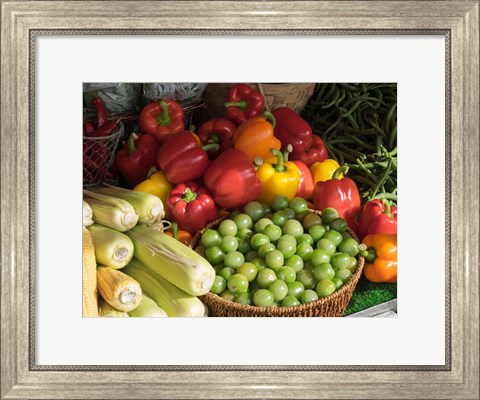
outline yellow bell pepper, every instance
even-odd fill
[[[260,165],[257,170],[257,177],[262,184],[262,191],[258,201],[268,204],[271,204],[273,199],[276,195],[285,195],[290,201],[294,197],[298,189],[300,182],[300,173],[297,166],[292,162],[288,162],[288,154],[291,150],[291,146],[287,146],[290,147],[283,153],[277,149],[271,149],[271,153],[276,157],[276,162],[271,160],[269,160]]]
[[[369,281],[376,282],[388,282],[392,283],[397,282],[397,235],[385,234],[372,234],[365,237],[362,242],[367,249],[361,254],[365,256],[366,262],[364,269],[364,275]]]
[[[281,143],[279,139],[274,136],[275,117],[271,113],[265,112],[263,116],[252,117],[240,125],[235,131],[233,137],[234,148],[242,151],[252,163],[256,158],[260,157],[264,160],[271,156],[270,152],[270,148],[281,149]]]
[[[321,162],[317,162],[313,163],[310,167],[310,171],[311,171],[314,183],[321,181],[323,182],[332,179],[334,173],[340,166],[336,160],[332,159],[327,159]],[[338,179],[343,179],[344,177],[343,173],[338,175]]]
[[[156,167],[152,167],[147,175],[147,179],[136,185],[133,190],[152,194],[158,197],[162,200],[162,203],[166,206],[167,198],[173,187],[173,185],[168,181],[164,172],[162,171],[158,171]]]

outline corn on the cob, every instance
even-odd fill
[[[149,297],[144,293],[142,299],[139,305],[133,310],[128,313],[130,317],[145,317],[150,318],[157,317],[167,317],[166,312],[156,304],[154,300]]]
[[[116,269],[123,268],[132,259],[134,252],[134,246],[130,238],[124,234],[113,229],[97,224],[93,224],[87,228],[92,237],[95,250],[95,256],[97,263],[106,266]]]
[[[128,202],[132,205],[139,217],[139,222],[147,224],[151,224],[165,217],[165,212],[162,200],[158,197],[152,194],[144,192],[140,192],[123,188],[107,185],[109,186],[95,189],[96,194],[97,193],[122,199]]]
[[[88,226],[93,224],[94,223],[93,218],[93,213],[91,208],[89,204],[84,200],[82,200],[83,205],[82,209],[83,213],[83,226]]]
[[[138,260],[134,257],[131,262],[125,267],[124,272],[139,282],[144,292],[155,301],[157,305],[165,311],[169,317],[204,317],[206,312],[204,304],[198,298],[187,293],[152,271]]]
[[[83,317],[98,317],[97,289],[96,265],[93,241],[89,232],[84,226],[83,228],[83,258],[82,291],[82,311]]]
[[[99,316],[102,317],[126,318],[130,317],[129,316],[127,312],[121,311],[116,309],[109,304],[103,299],[99,297]]]
[[[130,276],[120,271],[108,267],[100,266],[97,269],[97,284],[98,290],[102,298],[110,305],[118,310],[127,312],[131,311],[137,307],[141,301],[142,297],[142,290],[138,282]]]
[[[190,248],[162,232],[142,226],[137,226],[126,233],[130,238],[134,244],[134,256],[156,273],[186,292],[194,296],[198,296],[206,294],[210,289],[215,278],[215,271],[211,265],[200,255]]]
[[[84,190],[84,200],[89,204],[92,209],[93,215],[93,220],[97,223],[111,228],[121,232],[125,231],[132,228],[137,224],[139,217],[130,203],[124,200],[114,197],[100,194],[86,190]]]

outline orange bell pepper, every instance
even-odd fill
[[[233,139],[234,147],[246,154],[250,161],[253,162],[259,157],[265,160],[271,157],[271,149],[275,149],[279,150],[281,147],[281,141],[274,136],[275,119],[271,113],[265,111],[264,115],[251,118],[240,125],[234,132]]]
[[[362,242],[365,246],[364,255],[366,260],[366,264],[363,271],[366,278],[372,282],[388,282],[392,283],[397,282],[397,235],[387,234],[373,234],[365,237]]]

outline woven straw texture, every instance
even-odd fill
[[[214,317],[342,317],[346,309],[362,273],[365,262],[364,257],[359,257],[356,271],[352,275],[349,281],[338,290],[329,296],[307,303],[298,306],[286,307],[260,307],[232,302],[228,301],[217,295],[212,293],[208,293],[200,298],[209,308],[209,316]],[[212,222],[196,233],[192,239],[192,248],[195,248],[198,243],[203,232],[207,229],[216,227],[228,216],[224,216]],[[356,235],[348,228],[348,232],[358,241]],[[316,209],[311,212],[319,213]]]
[[[285,106],[293,109],[298,113],[302,112],[306,104],[313,93],[315,88],[315,83],[292,83],[266,84],[250,83],[248,84],[263,94],[266,102],[266,108],[270,111],[276,108]],[[205,102],[206,112],[211,116],[225,116],[225,110],[224,103],[226,100],[228,92],[233,83],[212,83],[207,86],[205,93]]]

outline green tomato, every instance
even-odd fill
[[[270,243],[270,240],[267,235],[266,235],[262,233],[255,233],[250,240],[250,245],[251,243],[252,248],[258,250],[260,247],[261,246],[265,244]]]
[[[298,306],[301,304],[297,297],[293,295],[288,295],[282,300],[281,305],[284,307]]]
[[[259,257],[258,252],[255,250],[250,250],[246,253],[244,253],[245,255],[245,260],[249,262],[252,262],[254,259]]]
[[[342,280],[336,277],[332,278],[331,281],[335,284],[336,288],[337,291],[343,284],[344,284]]]
[[[304,304],[313,301],[318,300],[318,295],[314,290],[310,289],[306,289],[305,291],[301,293],[300,300],[302,304]]]
[[[227,289],[228,290],[226,290],[220,294],[221,297],[228,301],[234,301],[236,296],[233,292]]]
[[[317,285],[316,288],[316,292],[320,298],[326,297],[330,295],[336,290],[336,286],[335,283],[330,280],[320,280]]]
[[[321,238],[317,243],[316,248],[319,249],[324,250],[328,255],[332,256],[336,251],[336,246],[330,239],[326,238]]]
[[[193,250],[200,255],[205,258],[206,257],[205,252],[206,248],[204,247],[206,246],[200,245],[198,246]]]
[[[310,260],[313,265],[313,266],[317,266],[323,263],[327,263],[330,262],[331,257],[328,252],[322,249],[315,249],[312,254]]]
[[[251,262],[246,262],[240,266],[237,270],[237,273],[242,275],[246,277],[250,283],[251,282],[254,281],[257,275],[257,267]]]
[[[307,269],[303,269],[297,273],[296,276],[296,280],[303,284],[306,290],[307,289],[313,289],[315,286],[317,282],[314,275],[312,271]]]
[[[300,213],[297,213],[295,218],[303,223],[303,222],[305,218],[306,217],[312,214],[312,212],[310,210],[306,210]]]
[[[202,233],[201,238],[201,242],[206,248],[214,246],[219,246],[221,242],[222,237],[219,232],[213,229],[207,229]]]
[[[277,242],[277,250],[281,252],[283,255],[285,259],[292,257],[296,252],[297,248],[296,243],[289,240],[280,240],[278,241]]]
[[[345,269],[349,268],[351,264],[351,260],[349,255],[345,253],[336,253],[331,257],[331,261],[330,262],[333,268],[338,269]]]
[[[248,278],[243,275],[238,273],[233,275],[227,280],[227,286],[230,291],[236,294],[242,293],[246,293],[248,290],[249,283]]]
[[[224,261],[225,253],[220,246],[216,245],[211,247],[207,247],[205,251],[205,255],[208,261],[212,264],[216,264],[220,263]]]
[[[253,235],[253,231],[249,228],[240,228],[237,233],[236,237],[241,238],[245,238],[250,239]]]
[[[265,258],[266,254],[270,252],[271,251],[276,249],[275,245],[272,243],[268,243],[261,245],[258,250],[258,257],[263,258]]]
[[[321,212],[321,216],[323,221],[328,224],[334,220],[339,217],[337,210],[333,208],[329,207],[327,208],[326,208]]]
[[[294,269],[290,267],[286,266],[282,266],[282,267],[277,270],[279,271],[276,271],[277,277],[279,279],[287,283],[291,283],[295,281],[296,279],[296,273]]]
[[[312,213],[311,214],[304,217],[303,222],[304,229],[308,231],[310,228],[316,225],[320,225],[322,224],[322,220],[320,216],[316,214]]]
[[[295,245],[297,244],[297,241],[295,237],[289,234],[286,234],[282,236],[277,240],[277,244],[278,243],[286,241],[290,242]]]
[[[221,294],[226,288],[226,280],[221,276],[216,276],[214,280],[213,284],[210,290],[212,293],[217,294]]]
[[[234,301],[237,303],[247,305],[251,305],[252,303],[251,297],[249,292],[244,292],[246,293],[240,293],[236,295]]]
[[[347,231],[345,232],[343,232],[342,235],[343,239],[353,238],[353,236]]]
[[[339,246],[342,241],[343,241],[343,237],[341,233],[334,230],[330,230],[326,232],[324,236],[325,239],[329,239],[335,246]]]
[[[305,289],[305,288],[301,282],[295,281],[294,282],[288,283],[288,295],[292,295],[299,299],[301,294]]]
[[[221,263],[213,265],[215,271],[217,275],[219,275],[221,270],[225,267],[223,263]]]
[[[272,223],[273,224],[269,224],[263,229],[262,233],[266,235],[269,238],[270,242],[274,242],[278,240],[282,235],[282,228]]]
[[[259,271],[260,271],[266,268],[267,268],[265,261],[263,258],[255,258],[252,262],[256,267],[258,272]]]
[[[257,290],[253,296],[253,303],[255,306],[264,307],[269,307],[273,305],[274,301],[274,295],[268,290],[263,288],[258,290]]]
[[[299,197],[295,197],[289,202],[288,207],[293,210],[296,214],[298,214],[307,210],[308,209],[308,205],[307,201],[303,198]]]
[[[330,263],[323,263],[313,268],[313,274],[315,278],[317,281],[326,280],[331,280],[335,275],[335,271]]]
[[[313,238],[314,242],[318,242],[319,240],[323,238],[326,232],[326,227],[325,229],[324,225],[318,224],[319,225],[314,225],[308,229],[308,234]]]
[[[283,210],[282,210],[288,221],[289,220],[295,219],[296,214],[295,213],[292,209],[288,207]]]
[[[348,225],[346,220],[340,217],[335,219],[329,223],[329,226],[331,229],[341,233],[346,232]]]
[[[260,218],[255,224],[255,229],[256,233],[263,233],[263,232],[267,225],[273,224],[272,220],[264,217],[265,218]]]
[[[296,254],[300,256],[301,257],[303,261],[309,261],[314,251],[313,247],[309,244],[305,242],[302,243],[298,244],[296,252]]]
[[[335,272],[335,276],[333,277],[340,279],[342,282],[343,283],[347,282],[350,278],[352,274],[352,272],[348,269],[340,269]]]
[[[265,262],[268,268],[272,269],[272,270],[276,271],[282,267],[284,263],[284,257],[283,253],[279,250],[276,249],[269,252],[265,255]]]
[[[249,229],[252,228],[253,224],[252,218],[247,214],[243,213],[241,213],[232,218],[234,222],[235,222],[238,228],[238,229],[247,228]]]
[[[244,206],[243,210],[245,214],[249,215],[253,222],[257,221],[265,215],[265,211],[261,203],[257,201],[250,201]]]
[[[282,228],[283,234],[289,234],[295,237],[296,238],[300,237],[304,232],[302,224],[298,221],[294,219],[290,219],[285,222]]]
[[[312,246],[314,245],[314,241],[312,237],[312,236],[307,233],[303,233],[303,234],[297,237],[297,243],[299,244],[304,242],[307,243]]]
[[[288,219],[286,213],[283,211],[285,210],[277,210],[271,217],[271,219],[274,224],[280,227],[284,227],[283,226]]]
[[[244,254],[245,254],[252,250],[251,244],[250,243],[250,239],[246,238],[238,238],[238,246],[237,250]]]
[[[237,238],[236,237],[227,235],[229,236],[225,236],[222,238],[220,246],[223,251],[227,253],[230,252],[237,250],[239,245]]]
[[[349,270],[353,273],[355,272],[358,264],[358,260],[354,257],[350,257],[350,265],[346,268]]]
[[[229,219],[225,219],[219,224],[218,231],[221,235],[226,236],[234,236],[236,235],[238,230],[237,226],[233,220]]]
[[[233,252],[226,253],[223,261],[226,267],[230,267],[236,270],[239,267],[245,262],[244,255],[238,251],[233,251]]]
[[[302,258],[298,255],[297,256],[296,254],[285,260],[285,265],[290,267],[293,268],[296,273],[297,273],[303,269],[304,267],[304,262]]]
[[[265,203],[262,203],[262,208],[263,206],[265,216],[272,214],[272,210],[271,206]]]
[[[359,244],[355,239],[351,238],[347,238],[342,241],[338,247],[338,249],[340,252],[348,254],[349,256],[356,257],[359,252]]]
[[[268,290],[273,294],[274,298],[275,301],[279,301],[283,300],[286,296],[288,292],[288,288],[287,284],[282,280],[278,279],[274,281],[268,286]]]
[[[271,207],[273,211],[283,210],[283,209],[287,208],[289,204],[289,200],[287,196],[283,195],[275,195],[272,201]]]
[[[225,281],[228,281],[229,278],[237,272],[232,268],[230,267],[224,267],[221,271],[220,269],[219,275],[225,279]]]
[[[260,270],[257,275],[256,282],[257,282],[259,287],[262,288],[267,288],[271,283],[277,279],[276,272],[269,268],[265,268],[265,269]]]

